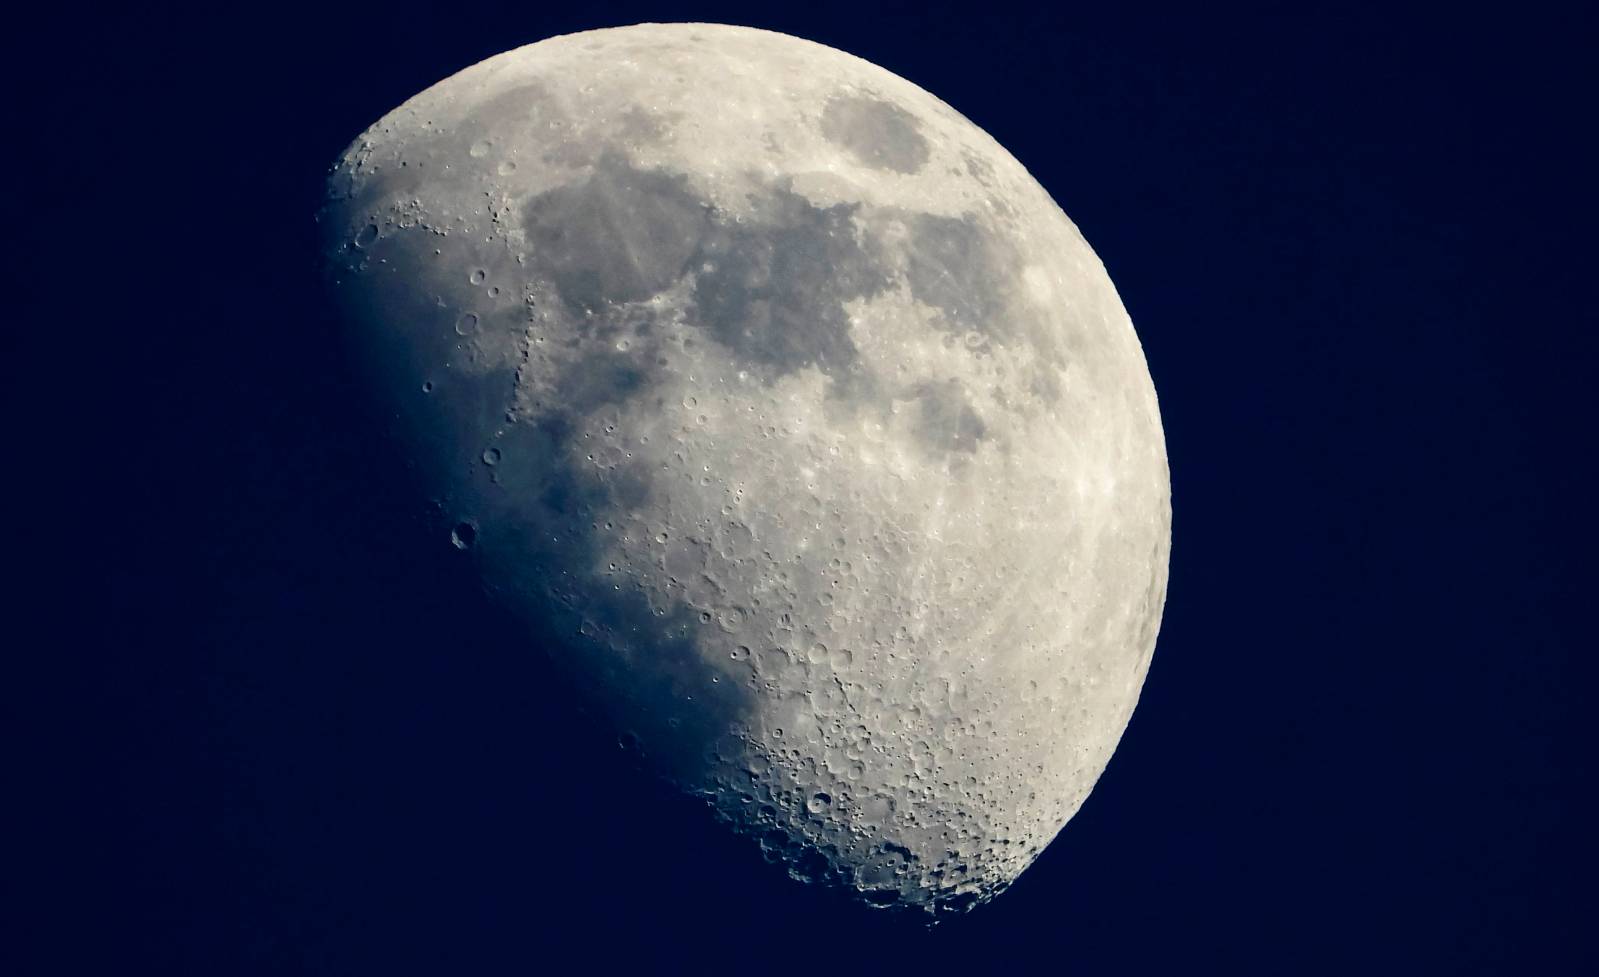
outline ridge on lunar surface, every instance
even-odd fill
[[[697,24],[636,26],[557,37],[491,58],[426,89],[361,134],[333,168],[321,221],[332,288],[373,385],[486,585],[670,776],[800,878],[854,888],[870,903],[952,913],[993,898],[1029,864],[1083,803],[1128,722],[1151,658],[1165,597],[1170,533],[1169,479],[1154,389],[1133,327],[1102,265],[1049,195],[993,139],[925,91],[854,56],[774,32]]]

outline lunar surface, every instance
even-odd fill
[[[948,914],[987,901],[1018,877],[1084,802],[1128,722],[1150,662],[1165,599],[1170,535],[1169,478],[1156,397],[1137,335],[1100,261],[1051,197],[989,136],[928,92],[863,60],[814,43],[760,30],[687,23],[606,29],[550,39],[485,60],[416,95],[357,138],[334,167],[320,218],[329,280],[349,337],[428,494],[447,516],[439,551],[474,564],[485,586],[616,722],[620,736],[800,879],[847,888],[871,903]]]

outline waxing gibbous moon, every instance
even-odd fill
[[[1165,599],[1170,535],[1169,478],[1155,392],[1134,328],[1100,261],[1052,198],[987,134],[928,92],[858,57],[778,33],[709,24],[654,24],[560,36],[487,59],[414,96],[357,138],[333,168],[321,221],[328,273],[347,333],[428,494],[449,518],[439,551],[474,562],[485,585],[656,766],[802,879],[850,887],[871,903],[949,913],[989,900],[1018,876],[1083,803],[1128,723],[1150,661]]]

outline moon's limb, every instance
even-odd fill
[[[483,61],[416,96],[361,135],[334,168],[322,220],[335,291],[386,405],[398,415],[427,482],[461,526],[489,585],[641,741],[666,772],[806,877],[852,884],[875,902],[955,910],[990,898],[1018,875],[1084,801],[1125,727],[1147,670],[1164,602],[1170,534],[1169,480],[1156,397],[1134,329],[1100,262],[1047,193],[992,139],[930,94],[858,58],[777,33],[711,25],[646,25],[558,37]]]

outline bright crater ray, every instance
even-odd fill
[[[357,138],[335,167],[321,221],[335,297],[380,399],[485,582],[659,767],[801,878],[853,887],[872,903],[954,912],[992,898],[1036,857],[1085,799],[1126,725],[1150,662],[1165,596],[1170,532],[1169,481],[1156,398],[1136,334],[1100,262],[1048,194],[990,137],[927,92],[861,59],[781,34],[715,25],[646,25],[559,37],[488,59],[418,94]]]

